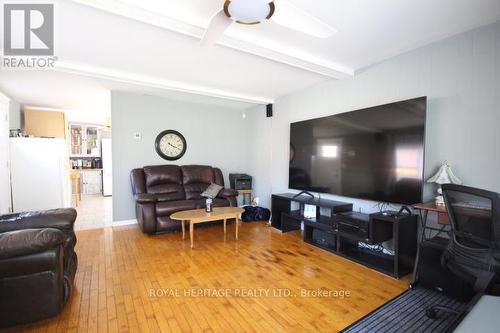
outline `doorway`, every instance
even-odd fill
[[[72,184],[72,204],[78,213],[74,228],[78,230],[98,228],[112,225],[112,157],[111,130],[111,124],[110,120],[106,120],[103,124],[93,124],[77,122],[69,122],[69,138],[70,160]]]

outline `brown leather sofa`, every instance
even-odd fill
[[[170,219],[170,215],[178,211],[205,208],[205,199],[200,195],[212,182],[224,187],[224,179],[220,169],[208,166],[192,165],[183,166],[169,165],[162,165],[158,166],[148,166],[131,171],[131,178],[132,188],[136,203],[136,213],[139,226],[144,233],[154,234],[180,230],[180,223]],[[236,206],[237,191],[229,189],[223,189],[213,201],[213,207]]]
[[[70,296],[77,267],[77,256],[74,250],[77,241],[73,228],[77,214],[74,209],[58,209],[49,211],[14,214],[0,216],[0,328],[27,323],[51,317],[60,313]]]

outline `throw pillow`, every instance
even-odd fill
[[[211,183],[208,187],[202,194],[201,192],[201,196],[204,197],[213,199],[216,198],[219,193],[223,188],[223,187],[217,184]]]

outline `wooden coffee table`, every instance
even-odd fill
[[[222,207],[218,208],[214,208],[212,213],[207,213],[204,209],[190,210],[174,213],[169,217],[173,220],[177,220],[181,221],[182,225],[182,236],[185,240],[185,223],[188,222],[190,229],[190,234],[191,248],[193,248],[194,234],[194,225],[200,223],[212,222],[220,220],[223,220],[224,226],[224,233],[226,233],[226,223],[228,219],[236,219],[236,225],[235,229],[236,240],[238,240],[238,231],[240,220],[240,215],[245,211],[241,208],[235,207]]]

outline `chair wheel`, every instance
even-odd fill
[[[435,309],[429,308],[431,309],[427,309],[426,312],[427,317],[431,319],[437,319],[438,315],[437,317],[437,311]]]

